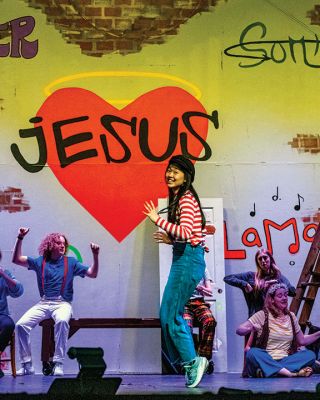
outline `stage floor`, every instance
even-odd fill
[[[297,391],[315,393],[317,384],[320,383],[320,375],[314,375],[308,378],[276,378],[264,379],[242,378],[240,374],[232,373],[213,373],[215,374],[205,376],[198,387],[190,389],[185,387],[184,375],[134,375],[130,374],[116,375],[105,375],[104,378],[113,377],[119,377],[123,380],[115,395],[173,395],[213,393],[217,394],[220,388],[224,388],[242,390],[249,390],[255,393],[275,394],[273,393]],[[54,380],[59,378],[48,376],[38,375],[13,378],[12,376],[7,375],[0,380],[0,394],[17,393],[40,394],[46,394]],[[75,378],[75,375],[65,375],[64,378]]]

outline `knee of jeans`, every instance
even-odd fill
[[[245,356],[246,360],[250,361],[254,359],[255,357],[256,349],[254,348],[250,348],[247,352],[246,350]]]
[[[314,363],[316,360],[316,356],[314,352],[310,350],[306,350],[307,352],[307,357],[309,358],[310,362]]]

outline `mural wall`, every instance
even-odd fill
[[[159,307],[158,246],[151,240],[154,229],[142,213],[144,200],[163,198],[167,193],[163,177],[166,164],[171,155],[183,153],[196,162],[196,187],[201,197],[223,198],[226,274],[254,269],[254,254],[261,245],[270,249],[284,274],[296,285],[320,216],[319,205],[319,163],[320,141],[318,120],[320,7],[313,1],[235,0],[0,0],[0,69],[1,73],[0,106],[0,246],[4,255],[3,264],[11,268],[25,286],[24,297],[10,302],[13,317],[16,321],[39,297],[33,273],[11,264],[11,253],[18,226],[30,226],[30,233],[23,244],[25,254],[36,255],[39,241],[48,232],[63,231],[72,245],[70,253],[91,263],[90,240],[101,244],[101,266],[97,280],[79,279],[75,281],[74,313],[76,317],[157,317]],[[76,334],[69,345],[91,346],[92,342],[103,347],[109,371],[155,372],[160,370],[160,356],[149,349],[159,348],[159,331],[112,330]],[[243,340],[235,337],[236,326],[247,318],[247,312],[242,293],[234,288],[227,288],[227,315],[230,371],[241,371]],[[40,371],[40,329],[33,331],[33,348],[36,368]],[[73,371],[77,367],[68,360],[65,372]]]

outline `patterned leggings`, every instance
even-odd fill
[[[212,314],[209,304],[205,302],[203,298],[198,298],[194,299],[190,299],[185,306],[184,314],[183,316],[192,332],[194,323],[199,324],[201,337],[199,337],[199,341],[197,351],[199,356],[205,357],[210,361],[212,357],[212,350],[215,331],[216,321]]]

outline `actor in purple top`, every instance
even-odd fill
[[[69,257],[65,256],[68,246],[68,241],[64,234],[58,233],[52,233],[46,236],[42,241],[39,247],[39,251],[40,257],[36,258],[29,257],[22,255],[22,242],[25,236],[29,232],[29,228],[20,227],[13,253],[13,263],[20,265],[36,272],[38,287],[40,295],[40,301],[25,313],[16,324],[20,357],[22,365],[21,369],[17,371],[17,375],[30,375],[35,373],[32,364],[30,334],[31,330],[43,320],[51,317],[55,321],[54,329],[56,349],[53,359],[53,375],[63,375],[63,361],[65,357],[69,330],[69,321],[72,315],[73,279],[76,276],[96,278],[98,273],[99,261],[98,263],[99,245],[92,243],[90,244],[93,257],[93,262],[91,267],[86,266],[77,261],[74,257]]]

